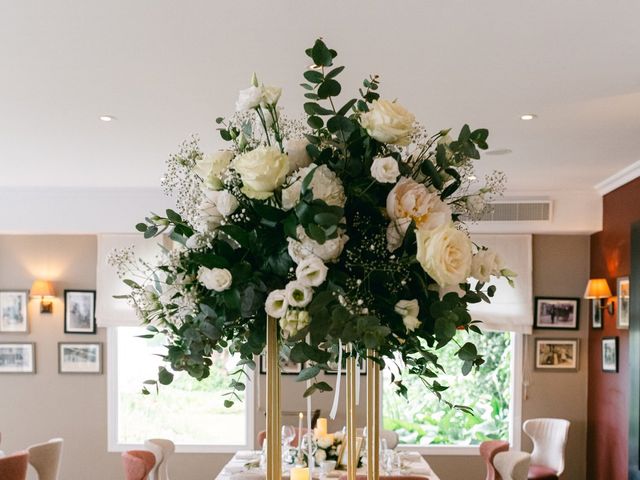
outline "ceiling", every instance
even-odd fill
[[[319,36],[340,53],[336,63],[348,66],[342,78],[343,90],[355,92],[361,79],[370,73],[381,74],[383,95],[405,104],[432,132],[447,127],[459,128],[463,123],[490,128],[490,147],[512,149],[510,155],[482,157],[481,172],[499,168],[507,173],[511,192],[591,190],[595,184],[640,159],[640,2],[530,1],[439,2],[420,0],[387,1],[375,0],[310,2],[301,0],[236,1],[114,0],[23,0],[16,2],[5,0],[0,5],[0,187],[153,187],[159,183],[165,158],[191,133],[199,133],[207,149],[217,147],[214,118],[232,113],[238,89],[245,88],[254,69],[266,83],[285,87],[282,103],[291,116],[301,115],[302,89],[297,86],[308,63],[303,51]],[[539,118],[528,122],[520,120],[521,113],[536,113]],[[107,124],[97,118],[106,113],[118,118]]]

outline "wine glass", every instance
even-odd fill
[[[283,448],[282,456],[283,454],[283,460],[287,463],[292,463],[291,452],[291,443],[295,437],[296,433],[294,427],[290,425],[283,425],[281,432]]]
[[[309,457],[309,453],[311,456],[311,458],[307,458],[307,465],[310,466],[311,462],[315,462],[315,454],[318,448],[316,441],[315,441],[313,433],[309,432],[304,434],[301,440],[301,449],[302,455]]]

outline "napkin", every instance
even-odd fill
[[[230,478],[232,480],[265,480],[265,474],[263,473],[247,472],[243,472],[241,473],[236,473],[231,475]]]
[[[245,460],[252,459],[260,456],[260,452],[253,451],[249,450],[239,450],[234,456],[235,458],[239,460]]]

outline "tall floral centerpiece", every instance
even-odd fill
[[[164,359],[173,371],[184,371],[198,380],[208,377],[214,352],[227,349],[239,357],[239,366],[255,367],[254,358],[264,350],[267,317],[278,319],[281,356],[305,366],[297,379],[311,381],[305,395],[333,388],[316,377],[341,355],[374,357],[375,362],[398,361],[438,396],[447,388],[438,381],[442,368],[438,362],[438,349],[454,341],[464,375],[484,362],[473,342],[459,343],[455,335],[461,330],[481,333],[468,311],[468,304],[490,300],[496,289],[488,284],[492,277],[512,276],[496,253],[472,242],[462,220],[482,211],[488,196],[501,193],[503,178],[499,172],[488,177],[486,185],[475,187],[472,163],[487,146],[488,130],[464,127],[453,137],[450,130],[432,130],[417,123],[413,114],[397,101],[380,96],[378,75],[365,78],[356,98],[338,100],[343,88],[338,80],[344,66],[334,66],[337,53],[319,39],[306,52],[314,64],[303,73],[306,121],[286,120],[278,104],[282,89],[261,83],[255,76],[236,101],[236,114],[215,119],[226,149],[204,153],[194,138],[169,160],[163,188],[176,199],[176,209],[150,216],[136,227],[147,238],[168,235],[175,243],[154,265],[137,262],[130,251],[114,253],[112,260],[131,289],[129,298],[152,335],[165,334],[168,348]],[[232,382],[226,404],[231,406],[245,387],[243,367]],[[158,382],[171,383],[172,373],[161,367]],[[395,381],[401,394],[405,389],[400,381]]]

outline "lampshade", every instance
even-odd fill
[[[31,286],[30,295],[33,297],[46,297],[55,296],[55,292],[53,286],[49,281],[41,280],[35,280]]]
[[[590,279],[588,283],[587,287],[585,291],[584,298],[589,299],[599,299],[608,298],[612,296],[607,280],[604,278],[598,278],[594,279]]]

